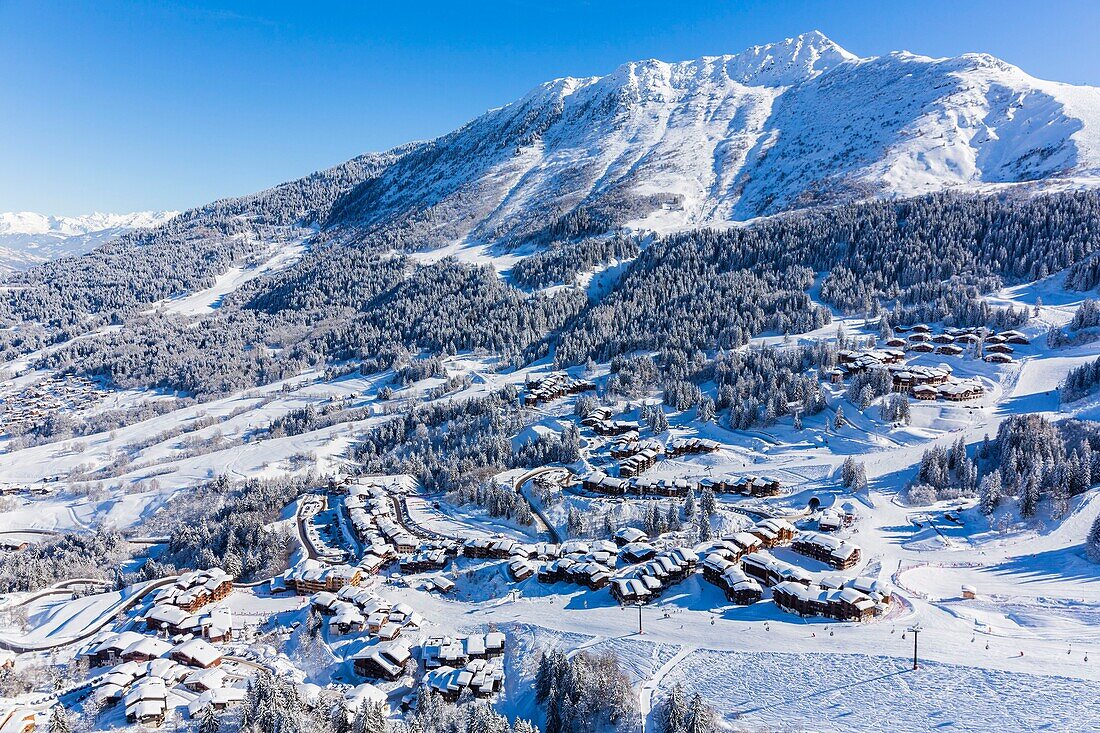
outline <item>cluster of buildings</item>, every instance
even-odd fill
[[[523,404],[528,407],[534,407],[541,403],[549,402],[566,396],[594,390],[596,385],[587,379],[574,379],[563,373],[553,373],[541,379],[527,384],[527,388],[523,400]]]
[[[143,622],[148,631],[171,637],[183,637],[198,636],[213,642],[231,641],[233,633],[233,619],[231,610],[226,607],[215,607],[203,610],[207,606],[228,596],[233,587],[233,577],[219,567],[207,570],[192,571],[179,575],[171,585],[157,590],[153,596],[153,605],[138,622]]]
[[[815,585],[789,581],[778,583],[772,589],[773,600],[777,607],[804,616],[821,616],[844,621],[866,621],[887,612],[891,598],[891,590],[875,579],[863,577],[847,578],[836,576],[825,576]]]
[[[716,441],[700,438],[674,439],[663,445],[656,441],[619,440],[611,446],[611,457],[621,459],[618,474],[620,478],[630,478],[635,477],[652,467],[659,457],[672,458],[687,455],[717,452],[722,446]]]
[[[358,586],[364,577],[364,570],[358,567],[345,564],[329,565],[307,557],[280,575],[272,580],[272,591],[276,592],[284,587],[298,595],[312,595],[321,591],[336,592],[347,586]]]
[[[484,698],[490,697],[501,690],[504,677],[504,668],[501,659],[505,653],[506,637],[502,632],[488,632],[490,633],[456,637],[441,636],[428,639],[421,649],[426,671],[423,683],[438,693],[446,700],[455,702],[464,691],[469,690],[477,697]]]
[[[612,420],[612,410],[604,405],[593,409],[583,416],[581,424],[593,430],[597,435],[606,436],[626,436],[625,440],[637,440],[641,425],[637,421],[621,420]]]
[[[830,535],[812,532],[796,534],[793,527],[786,523],[780,533],[774,525],[762,532],[757,529],[724,537],[713,543],[701,565],[704,579],[722,589],[727,599],[735,604],[748,605],[761,600],[765,587],[770,587],[774,603],[784,610],[806,616],[822,616],[845,621],[864,621],[884,613],[890,601],[890,591],[885,585],[871,578],[849,578],[839,575],[825,575],[815,583],[813,574],[803,568],[776,557],[766,549],[789,544],[792,550],[826,563],[837,569],[850,569],[859,563],[861,553],[858,546]]]
[[[111,665],[109,669],[96,676],[92,695],[107,706],[123,703],[127,722],[158,726],[166,719],[169,708],[169,695],[174,689],[181,692],[176,696],[187,702],[188,714],[194,717],[209,706],[219,710],[241,702],[245,696],[245,686],[242,678],[226,673],[221,667],[224,658],[220,649],[199,637],[186,637],[174,643],[133,631],[103,632],[93,639],[82,653],[93,667]]]
[[[391,641],[409,629],[418,630],[423,623],[422,617],[406,604],[400,603],[394,605],[382,599],[366,588],[346,586],[335,593],[323,591],[311,596],[310,606],[327,620],[330,636],[365,633],[375,640]]]
[[[837,569],[850,569],[859,563],[861,558],[861,548],[855,544],[828,534],[809,532],[803,532],[790,545],[794,551],[827,564]]]
[[[635,495],[641,497],[651,496],[666,497],[684,497],[691,491],[699,491],[707,487],[716,493],[737,493],[757,497],[773,496],[780,493],[781,487],[779,480],[772,477],[745,475],[729,475],[696,479],[676,478],[614,477],[597,470],[581,477],[581,488],[587,492],[612,496]]]
[[[0,417],[0,433],[11,432],[20,433],[40,425],[51,412],[62,410],[74,411],[99,400],[103,393],[92,380],[80,375],[69,375],[54,374],[14,394],[3,395]]]
[[[620,603],[644,603],[656,598],[669,588],[685,579],[695,571],[699,558],[692,549],[685,547],[676,547],[656,554],[650,559],[632,569],[623,577],[616,578],[611,584],[610,593]],[[624,553],[638,542],[623,546]]]
[[[830,371],[829,376],[834,383],[840,383],[846,376],[875,369],[885,369],[890,373],[893,392],[907,392],[916,399],[933,400],[940,398],[953,401],[962,401],[980,398],[984,393],[984,387],[978,381],[955,379],[952,375],[953,369],[947,364],[933,365],[906,364],[903,360],[904,352],[887,349],[862,351],[842,350],[838,355],[840,366]],[[950,345],[941,345],[936,352],[950,355],[954,353],[942,350],[961,348]],[[924,344],[929,352],[934,350],[930,344]]]
[[[107,705],[124,704],[126,721],[156,726],[164,722],[169,710],[169,695],[174,690],[188,692],[176,696],[187,704],[189,713],[195,715],[208,706],[221,709],[244,700],[244,688],[240,678],[229,675],[220,669],[223,653],[215,644],[233,639],[233,615],[228,607],[212,605],[228,596],[233,587],[233,577],[220,568],[183,573],[169,585],[154,592],[150,608],[134,620],[139,630],[104,631],[95,636],[78,652],[93,668],[108,667],[90,680],[91,694]]]

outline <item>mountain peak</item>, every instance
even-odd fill
[[[814,30],[774,43],[754,46],[734,55],[723,57],[730,78],[742,84],[754,86],[787,86],[816,76],[842,63],[858,60],[857,56],[844,49],[819,31]]]

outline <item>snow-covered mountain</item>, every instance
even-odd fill
[[[756,217],[794,208],[881,196],[911,196],[954,187],[983,187],[1036,181],[1061,185],[1088,185],[1100,180],[1100,89],[1037,80],[1014,66],[980,53],[938,60],[905,52],[859,59],[816,31],[778,43],[755,47],[738,54],[674,63],[652,60],[627,63],[604,77],[558,79],[541,85],[516,102],[494,110],[400,158],[379,177],[366,181],[338,202],[328,223],[372,230],[396,242],[430,246],[577,231],[623,224],[663,230]]]
[[[64,256],[82,254],[132,229],[155,227],[168,221],[179,213],[174,211],[138,212],[126,214],[96,213],[75,217],[51,216],[30,212],[12,212],[0,213],[0,272],[18,270]]]

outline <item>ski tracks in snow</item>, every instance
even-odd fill
[[[683,645],[678,650],[675,655],[658,668],[649,679],[643,681],[640,685],[638,691],[639,709],[641,717],[641,732],[645,733],[647,723],[652,707],[653,695],[665,676],[675,668],[686,658],[698,648],[691,645]],[[654,645],[654,659],[656,656],[658,647]]]

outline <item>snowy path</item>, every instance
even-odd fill
[[[651,712],[654,693],[668,674],[697,649],[693,646],[685,645],[679,648],[675,655],[658,668],[649,679],[643,681],[638,690],[639,710],[641,717],[641,732],[645,733]]]

